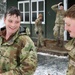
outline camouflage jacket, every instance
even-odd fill
[[[38,32],[36,31],[41,32],[42,32],[42,23],[38,17],[35,21],[35,32]]]
[[[75,39],[73,39],[69,41],[65,46],[65,47],[68,51],[69,56],[75,60]]]
[[[0,34],[1,35],[0,39],[0,74],[3,75],[33,75],[34,72],[36,68],[37,64],[37,58],[36,47],[35,47],[33,42],[30,38],[29,36],[23,35],[24,34],[19,35],[18,32],[14,35],[13,36],[10,40],[9,40],[5,42],[4,43],[4,39],[2,35],[1,34],[1,32]]]
[[[63,21],[65,11],[63,10],[59,10],[58,5],[59,4],[56,4],[52,6],[51,5],[52,11],[53,9],[56,13],[56,18],[55,23],[59,24],[63,23],[64,25],[64,19]]]

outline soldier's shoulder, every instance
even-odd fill
[[[22,34],[22,35],[19,36],[19,39],[25,41],[32,43],[33,43],[32,39],[27,35]]]
[[[71,39],[70,42],[69,40],[67,44],[65,44],[65,48],[68,50],[70,50],[74,47],[75,39]]]
[[[29,38],[29,36],[24,34],[20,34],[19,37],[21,39],[25,39]]]

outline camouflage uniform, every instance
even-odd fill
[[[22,34],[26,34],[26,35],[30,36],[30,29],[27,27],[22,27],[21,25],[20,30],[21,35]]]
[[[27,26],[26,31],[26,33],[29,37],[30,33],[30,30]]]
[[[43,40],[44,40],[43,36],[42,23],[38,17],[35,21],[35,33],[36,33],[38,38],[37,42],[37,46],[43,46],[44,45]]]
[[[18,35],[20,34],[17,32],[16,33],[11,39],[7,41],[3,39],[5,37],[3,35],[5,34],[5,30],[4,30],[0,32],[0,37],[1,35],[0,40],[0,71],[1,75],[33,75],[34,72],[36,68],[37,64],[37,56],[36,49],[33,42],[29,37],[30,36],[27,36],[22,34]]]
[[[65,46],[65,47],[68,51],[69,57],[69,62],[68,65],[69,63],[68,68],[66,75],[75,75],[75,39],[72,39],[72,40],[68,42]]]
[[[56,16],[55,25],[53,29],[54,33],[53,31],[53,34],[58,41],[58,39],[63,40],[64,38],[64,20],[63,19],[65,11],[63,10],[58,9],[58,4],[56,4],[51,7],[56,13]]]

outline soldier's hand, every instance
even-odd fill
[[[37,30],[36,34],[40,33],[38,32]]]
[[[61,1],[60,3],[59,1],[58,6],[63,3]]]

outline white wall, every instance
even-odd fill
[[[64,5],[64,10],[68,10],[67,9],[68,0],[65,0],[63,1]],[[67,39],[67,31],[65,29],[64,34],[64,41],[68,40]]]
[[[0,28],[4,27],[5,26],[4,21],[4,17],[3,17],[1,18],[0,19]]]

